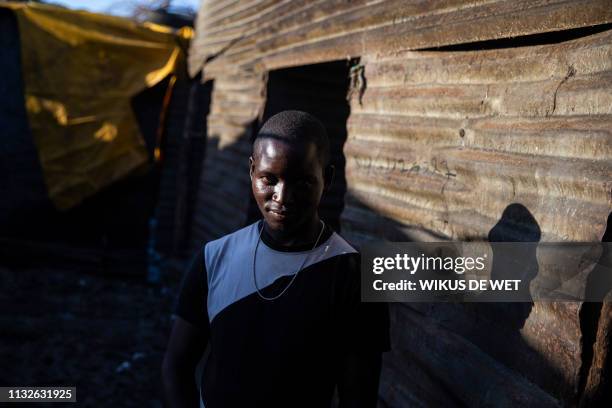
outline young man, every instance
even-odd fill
[[[206,408],[231,407],[329,407],[337,386],[340,407],[376,407],[382,352],[389,348],[387,305],[360,302],[359,253],[318,217],[318,207],[323,191],[330,186],[334,169],[329,164],[329,144],[324,126],[314,116],[298,111],[285,111],[270,118],[261,129],[254,143],[250,166],[252,190],[263,219],[243,229],[206,244],[184,279],[176,311],[176,316],[163,366],[164,397],[168,407],[199,407],[199,398],[193,371],[208,343],[211,347],[202,378],[201,396]]]

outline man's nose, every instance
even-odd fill
[[[294,193],[295,189],[289,183],[285,182],[279,182],[276,186],[273,196],[273,200],[281,204],[288,204],[293,202],[294,198]]]

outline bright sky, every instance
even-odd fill
[[[118,0],[48,0],[47,3],[53,3],[60,4],[67,7],[75,9],[83,9],[103,13],[108,13],[113,11],[113,8],[116,9],[116,13],[120,15],[126,11],[125,7],[120,7],[121,3],[125,3]],[[201,0],[172,0],[172,7],[189,7],[197,11],[200,1]],[[142,3],[147,3],[143,1]]]

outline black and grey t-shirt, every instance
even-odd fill
[[[208,243],[194,261],[183,282],[176,311],[177,315],[202,329],[209,340],[211,349],[202,380],[202,398],[207,408],[228,407],[329,407],[341,362],[346,353],[386,351],[389,347],[387,305],[360,302],[359,253],[340,236],[326,227],[316,248],[312,249],[315,242],[297,247],[278,247],[264,231],[258,244],[261,225],[260,221],[238,231]],[[274,297],[286,288],[299,269],[297,276],[284,294],[274,301],[264,300],[258,295],[255,283],[265,297]],[[253,260],[256,247],[257,251],[254,276]]]

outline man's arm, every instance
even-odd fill
[[[350,351],[345,357],[341,363],[338,382],[339,408],[372,408],[376,407],[378,398],[378,390],[381,367],[381,352],[377,351],[368,351],[360,352]]]
[[[177,316],[172,328],[167,350],[164,357],[162,367],[162,380],[164,399],[164,406],[168,408],[184,407],[200,408],[200,398],[195,379],[195,369],[202,356],[208,340],[205,331]]]
[[[194,256],[191,263],[184,276],[174,312],[176,318],[173,324],[167,349],[162,365],[162,381],[165,406],[171,408],[178,407],[199,408],[200,400],[195,378],[195,369],[203,354],[209,339],[210,329],[206,307],[207,289],[204,251],[200,250]]]

